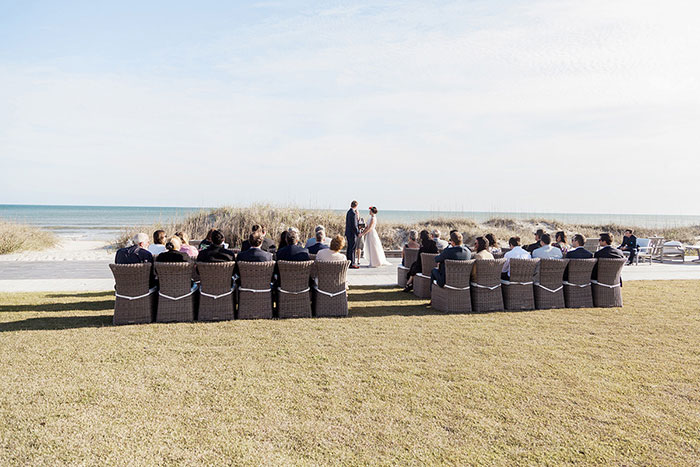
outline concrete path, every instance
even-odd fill
[[[114,289],[114,281],[108,265],[109,261],[42,261],[19,262],[0,262],[0,292],[78,291],[93,291]],[[626,266],[623,272],[623,281],[642,280],[700,279],[700,263],[686,261],[685,263],[668,264],[641,264],[637,266]],[[368,268],[364,262],[360,270],[348,270],[348,281],[350,285],[396,285],[396,265],[400,264],[399,258],[388,258],[392,265],[378,268]]]

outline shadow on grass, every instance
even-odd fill
[[[395,287],[369,286],[356,286],[351,288],[351,292],[349,295],[349,304],[350,308],[349,317],[409,316],[445,315],[447,314],[429,307],[429,299],[421,299],[410,293],[402,292],[402,289]],[[363,305],[370,302],[376,303],[372,305]]]
[[[112,321],[113,317],[110,315],[93,315],[89,316],[74,316],[52,317],[39,317],[26,319],[12,322],[0,323],[0,333],[7,332],[33,330],[58,330],[82,328],[112,326]]]
[[[102,292],[95,292],[73,293],[55,293],[46,295],[47,298],[90,298],[109,297],[113,297],[115,292],[113,291],[104,291]]]
[[[48,312],[71,311],[98,311],[113,310],[115,303],[113,299],[111,300],[105,300],[85,301],[58,303],[32,304],[4,305],[0,305],[0,312]]]

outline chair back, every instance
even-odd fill
[[[316,254],[309,253],[308,255],[310,260],[313,261],[316,259]]]
[[[241,287],[243,288],[257,290],[264,290],[269,289],[274,271],[275,265],[275,261],[257,262],[248,262],[242,261],[238,263],[238,268],[240,275]]]
[[[500,285],[501,273],[506,259],[503,258],[499,259],[477,259],[473,266],[476,270],[475,283],[486,287],[493,287]]]
[[[445,260],[445,284],[452,287],[463,288],[470,286],[470,278],[473,266],[473,265],[476,260]]]
[[[221,262],[217,263],[201,262],[197,263],[197,269],[199,273],[201,291],[208,294],[217,295],[225,293],[230,291],[232,286],[232,278],[235,266],[235,261]]]
[[[520,282],[524,283],[528,282],[532,282],[539,259],[514,258],[510,260],[510,282]]]
[[[284,261],[282,260],[277,263],[280,276],[280,288],[289,292],[299,292],[309,288],[309,280],[314,262],[315,261]]]
[[[430,277],[431,272],[436,266],[435,258],[437,255],[433,253],[421,253],[421,264],[422,268],[421,273],[426,276]]]
[[[115,289],[118,294],[131,297],[135,297],[143,295],[149,292],[152,263],[148,262],[147,263],[129,264],[110,264],[109,266],[115,279]]]
[[[318,288],[328,293],[336,293],[345,289],[346,285],[346,279],[348,268],[351,262],[346,260],[347,261],[316,262],[316,266],[318,282]]]
[[[597,281],[603,284],[610,285],[615,285],[620,283],[622,269],[627,260],[624,258],[599,258],[597,264]]]
[[[155,269],[158,276],[160,293],[166,295],[176,297],[190,293],[192,288],[192,277],[196,263],[186,262],[175,263],[163,262],[155,262]]]
[[[570,259],[567,267],[568,275],[568,283],[579,285],[589,284],[591,280],[592,271],[598,259],[592,258],[590,259]]]
[[[540,260],[539,267],[539,283],[543,286],[554,289],[562,286],[564,272],[570,259],[560,259],[544,258]]]
[[[647,238],[638,238],[636,244],[637,242],[637,247],[640,249],[647,249],[650,245],[651,240]]]
[[[402,251],[404,251],[404,265],[406,268],[410,268],[415,262],[417,260],[418,256],[419,249],[411,248],[406,248]]]

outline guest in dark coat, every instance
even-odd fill
[[[329,248],[329,246],[323,243],[325,236],[325,230],[317,230],[315,233],[315,237],[316,243],[308,247],[309,254],[317,254],[320,250]]]
[[[621,245],[619,249],[624,252],[625,251],[629,253],[629,259],[627,263],[628,265],[633,263],[637,252],[637,239],[634,235],[632,229],[627,229],[624,234],[624,237]]]
[[[531,254],[535,250],[541,247],[542,246],[540,242],[543,234],[546,233],[543,229],[538,229],[535,234],[535,242],[523,248]]]
[[[583,248],[586,240],[581,234],[575,234],[572,239],[572,244],[573,248],[566,253],[566,258],[571,259],[588,259],[593,258],[593,253]]]
[[[471,257],[471,251],[462,245],[463,238],[461,233],[453,230],[450,234],[449,247],[443,250],[443,252],[434,259],[439,266],[431,271],[431,286],[434,279],[440,287],[444,287],[446,281],[445,268],[445,260],[469,260]]]
[[[235,257],[235,253],[234,252],[223,247],[224,240],[224,236],[222,232],[218,230],[214,230],[211,235],[211,245],[205,249],[200,251],[197,260],[200,262],[225,262],[234,261]]]
[[[186,252],[180,251],[182,244],[180,238],[175,235],[166,241],[165,246],[166,250],[158,255],[156,258],[156,262],[191,262],[190,256]]]
[[[613,238],[612,234],[606,233],[601,233],[599,241],[600,249],[594,253],[594,258],[624,258],[624,255],[622,251],[618,249],[611,246],[613,242]],[[592,274],[592,279],[597,279],[597,273],[598,263],[594,267]]]
[[[421,253],[434,253],[437,257],[438,251],[437,245],[431,237],[429,232],[423,229],[420,233],[420,241],[421,245],[419,249],[417,259],[410,268],[407,274],[408,278],[406,288],[405,286],[404,291],[408,292],[412,290],[414,277],[416,274],[422,270]]]
[[[277,260],[292,261],[307,261],[310,259],[309,254],[309,250],[298,245],[297,245],[299,238],[299,231],[295,228],[292,227],[287,230],[287,241],[288,245],[277,251]]]
[[[143,233],[138,233],[131,239],[133,246],[118,249],[115,256],[115,264],[135,264],[147,262],[153,263],[154,262],[152,254],[147,249],[149,245],[149,238],[147,234]]]
[[[264,238],[262,232],[253,232],[246,241],[247,241],[250,248],[237,254],[237,262],[261,262],[272,261],[273,257],[272,253],[263,250],[262,246],[264,242]]]
[[[260,247],[263,251],[271,253],[276,253],[277,248],[274,242],[270,239],[266,237],[266,231],[264,226],[255,224],[251,229],[251,233],[261,232],[263,238],[262,243]],[[251,246],[249,239],[242,241],[241,252],[248,250]]]

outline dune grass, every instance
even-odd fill
[[[141,231],[151,234],[155,229],[163,229],[169,234],[182,230],[188,233],[192,239],[202,239],[211,228],[221,229],[231,247],[239,247],[249,234],[254,223],[265,225],[269,236],[277,241],[281,232],[291,226],[299,229],[303,239],[313,237],[315,226],[324,225],[329,236],[344,234],[345,224],[344,214],[331,211],[267,205],[255,205],[248,207],[222,207],[210,210],[204,210],[190,215],[180,222],[169,224],[160,223],[147,226],[137,226],[126,228],[114,242],[115,246],[124,246],[134,233]],[[626,228],[634,228],[638,237],[661,236],[686,243],[695,243],[700,237],[700,226],[655,229],[611,224],[591,225],[565,224],[554,220],[540,219],[521,220],[495,217],[482,223],[466,218],[437,218],[415,223],[395,223],[380,221],[377,230],[385,249],[400,249],[406,243],[410,229],[431,231],[437,227],[446,239],[450,230],[457,229],[465,236],[465,244],[472,245],[476,237],[491,232],[505,247],[510,236],[520,236],[524,244],[533,241],[533,233],[540,227],[551,233],[561,230],[571,236],[579,232],[587,237],[594,237],[603,232],[612,233],[619,243]]]
[[[625,283],[623,309],[556,310],[444,316],[413,297],[390,288],[357,287],[351,290],[351,311],[348,319],[267,320],[112,327],[113,292],[0,294],[0,465],[109,464],[396,464],[437,463],[464,464],[639,464],[696,465],[700,462],[700,287],[693,281]]]
[[[57,239],[54,234],[31,226],[17,223],[0,220],[0,254],[7,254],[30,250],[40,250],[49,248],[53,246],[57,243]]]

